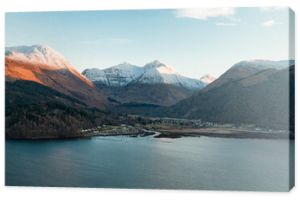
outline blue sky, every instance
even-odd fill
[[[289,39],[288,22],[288,8],[202,8],[200,9],[163,10],[90,11],[74,12],[46,12],[6,13],[6,46],[45,44],[53,48],[62,54],[79,70],[93,67],[104,68],[118,64],[126,61],[133,64],[142,66],[146,63],[156,59],[173,66],[181,73],[189,77],[198,78],[209,73],[217,77],[237,61],[251,59],[270,59],[275,60],[288,59],[288,43]]]

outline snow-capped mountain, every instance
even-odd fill
[[[213,88],[218,87],[224,84],[232,81],[241,79],[257,73],[263,70],[267,70],[271,69],[276,70],[280,70],[288,67],[292,65],[294,65],[295,61],[293,60],[282,60],[278,61],[266,60],[262,60],[256,59],[258,60],[249,60],[241,61],[235,64],[231,67],[216,80],[211,84],[206,87],[205,90],[209,90]]]
[[[254,124],[260,127],[272,128],[280,130],[290,130],[291,126],[291,116],[294,116],[294,109],[290,109],[290,100],[294,95],[294,65],[279,70],[272,68],[259,71],[243,78],[228,80],[217,87],[210,87],[215,84],[220,78],[206,87],[198,93],[192,96],[187,98],[163,111],[163,116],[201,119],[207,121],[220,123],[247,124]],[[209,86],[210,90],[206,90]]]
[[[31,81],[51,88],[62,93],[80,100],[81,101],[90,106],[99,107],[103,108],[106,101],[103,95],[98,92],[93,83],[74,68],[67,59],[51,48],[44,45],[35,45],[31,46],[25,46],[7,47],[5,50],[5,73],[6,81],[12,82],[17,81]]]
[[[29,62],[33,64],[40,64],[47,65],[43,67],[46,67],[51,66],[51,68],[60,69],[69,68],[73,68],[71,64],[61,55],[53,49],[51,47],[44,45],[33,45],[31,46],[24,46],[6,47],[5,50],[5,56],[9,58],[14,58],[12,59],[24,62]]]
[[[293,60],[284,60],[276,61],[270,60],[256,59],[252,59],[254,60],[249,60],[241,61],[235,64],[231,67],[231,69],[242,68],[254,68],[259,70],[270,69],[282,69],[295,64],[295,61]]]
[[[156,60],[154,61],[149,63],[144,66],[144,72],[140,78],[139,77],[138,82],[143,83],[153,84],[154,83],[159,83],[170,84],[183,87],[190,89],[199,89],[204,88],[205,84],[199,80],[186,77],[179,74],[173,67],[160,62],[160,61]]]
[[[207,84],[199,80],[186,77],[181,75],[171,66],[165,64],[155,59],[155,61],[148,63],[142,67],[137,66],[125,63],[102,70],[93,68],[84,70],[82,74],[86,76],[90,80],[94,82],[101,83],[108,86],[125,86],[131,83],[154,84],[160,83],[174,85],[182,87],[189,89],[201,89]]]
[[[106,69],[102,70],[96,68],[88,69],[85,70],[81,73],[93,82],[101,82],[105,85],[112,86],[125,86],[130,83],[134,81],[141,76],[144,70],[142,68],[125,62],[115,66],[110,67]]]
[[[5,47],[5,55],[6,59],[12,59],[12,60],[24,63],[29,63],[32,65],[38,65],[40,69],[53,70],[58,70],[62,73],[65,71],[69,71],[86,83],[91,86],[93,85],[90,80],[89,80],[84,76],[83,76],[72,66],[70,62],[59,53],[52,48],[46,45],[38,45],[26,46],[22,45],[24,46]]]
[[[211,83],[217,79],[213,76],[209,74],[205,75],[204,76],[200,78],[200,82],[201,81],[207,85]]]

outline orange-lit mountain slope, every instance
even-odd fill
[[[65,58],[51,48],[46,46],[38,45],[31,46],[26,46],[10,47],[6,48],[5,57],[5,71],[6,81],[25,80],[36,82],[49,87],[65,94],[76,98],[90,106],[104,109],[106,105],[106,99],[94,86],[92,82],[91,82],[77,71]]]

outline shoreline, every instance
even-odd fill
[[[80,135],[76,135],[68,137],[52,136],[46,137],[48,136],[38,137],[40,136],[34,137],[21,138],[15,137],[5,137],[5,139],[14,140],[61,140],[84,139],[90,139],[94,137],[124,136],[133,137],[146,137],[151,136],[154,138],[166,138],[175,139],[185,137],[201,137],[203,136],[208,137],[225,138],[248,139],[294,139],[294,135],[291,133],[284,133],[277,131],[270,132],[262,131],[246,130],[235,128],[237,129],[231,128],[197,128],[175,129],[164,129],[160,130],[158,129],[152,130],[148,130],[143,128],[139,128],[132,132],[128,131],[119,132],[115,130],[110,132],[92,131],[85,134]]]
[[[154,137],[157,138],[175,138],[173,139],[184,137],[199,137],[203,136],[207,137],[226,138],[246,139],[292,139],[290,135],[288,134],[265,133],[258,133],[250,132],[244,133],[246,132],[226,133],[221,133],[201,132],[196,132],[198,133],[192,132],[180,132],[182,133],[176,132],[171,132],[165,131],[167,132],[163,132],[159,135]]]

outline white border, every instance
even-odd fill
[[[169,199],[197,199],[201,198],[206,199],[240,200],[267,199],[300,199],[300,186],[297,186],[299,175],[297,171],[299,164],[299,160],[297,156],[299,152],[299,140],[297,136],[299,132],[299,126],[296,126],[296,186],[290,193],[249,192],[198,191],[152,190],[96,189],[68,188],[49,188],[15,187],[4,187],[4,42],[4,12],[29,11],[52,11],[75,10],[89,10],[132,9],[171,8],[200,7],[247,7],[270,6],[288,6],[293,9],[296,14],[296,33],[299,33],[299,23],[298,16],[300,8],[297,4],[297,0],[187,0],[183,1],[179,0],[2,0],[0,8],[0,43],[2,47],[0,49],[0,61],[3,67],[0,71],[0,84],[1,104],[0,114],[1,118],[0,123],[0,128],[2,135],[0,142],[1,151],[0,156],[0,193],[1,199],[52,199],[90,199],[104,199],[108,198],[117,199]],[[296,88],[296,114],[300,112],[297,102],[299,99],[299,93]],[[299,40],[296,39],[296,49],[299,47]],[[299,52],[296,50],[296,60],[299,58]],[[300,124],[300,120],[296,117],[296,125]],[[296,77],[299,77],[299,70],[296,70]],[[297,87],[299,81],[296,80]]]

